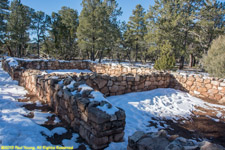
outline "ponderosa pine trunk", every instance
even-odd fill
[[[179,69],[183,69],[184,67],[184,56],[181,56],[180,59],[180,64]]]
[[[135,62],[137,62],[138,52],[138,44],[136,44],[136,53]]]
[[[190,68],[193,67],[193,54],[189,54],[189,66]]]

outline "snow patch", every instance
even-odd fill
[[[45,113],[36,111],[34,113],[34,117],[32,119],[34,122],[40,125],[44,124],[47,120],[48,121],[47,117],[51,117],[53,115],[49,113]]]
[[[3,71],[1,63],[0,64],[0,118],[0,146],[6,146],[4,145],[15,146],[49,146],[52,144],[46,140],[46,136],[45,138],[41,133],[48,135],[50,132],[48,129],[38,125],[35,122],[28,118],[23,116],[29,113],[30,112],[24,109],[21,105],[24,103],[20,103],[16,100],[19,98],[24,98],[24,95],[28,92],[22,87],[18,86],[18,82],[17,81],[13,81],[9,75],[4,71]]]
[[[192,111],[197,111],[196,106],[202,107],[208,109],[214,110],[220,113],[219,109],[217,110],[216,108],[220,108],[225,109],[225,106],[208,103],[198,98],[196,98],[187,93],[178,90],[172,89],[156,89],[150,91],[130,93],[128,94],[107,97],[108,100],[112,105],[117,106],[125,110],[126,116],[126,122],[125,131],[124,142],[120,143],[111,143],[107,149],[107,150],[118,149],[122,150],[125,149],[128,143],[128,136],[130,136],[136,131],[152,132],[156,132],[163,128],[167,127],[166,123],[161,120],[166,119],[171,119],[175,122],[179,119],[184,118],[188,119],[192,116]],[[150,122],[155,124],[154,126],[150,126]],[[211,117],[215,121],[219,121],[216,119]]]
[[[52,131],[51,129],[52,136],[55,134],[61,135],[67,132],[67,130],[65,128],[61,127],[58,127],[54,128]]]
[[[108,104],[104,104],[103,106],[97,106],[97,108],[103,111],[104,112],[105,112],[110,115],[114,115],[118,110],[116,107],[112,106],[108,106]]]
[[[82,94],[84,91],[89,90],[90,90],[90,91],[94,89],[89,86],[85,84],[82,84],[78,86],[78,90],[80,88],[81,89],[80,93]]]
[[[77,82],[73,80],[74,81],[70,81],[72,82],[68,85],[66,87],[70,89],[74,87],[74,84]]]
[[[53,74],[53,73],[57,74],[61,74],[76,73],[91,73],[92,71],[85,69],[86,70],[72,69],[67,69],[63,70],[46,70],[44,71],[48,74]]]
[[[7,61],[11,68],[12,67],[17,67],[19,65],[16,59],[12,57],[10,57],[6,59],[6,63]]]
[[[108,100],[104,97],[102,93],[97,91],[92,91],[91,94],[94,98],[89,99],[92,101],[99,101],[99,102],[103,101],[107,101],[108,103]]]

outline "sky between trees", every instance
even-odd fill
[[[68,60],[75,59],[84,59],[99,60],[100,63],[103,58],[113,59],[120,61],[132,61],[145,63],[148,61],[156,63],[155,68],[160,69],[173,69],[176,62],[180,63],[179,69],[182,69],[185,62],[191,67],[199,63],[202,57],[207,54],[212,42],[221,35],[224,35],[225,27],[225,2],[214,0],[155,0],[154,4],[146,10],[143,6],[139,4],[134,7],[127,22],[121,22],[118,17],[122,15],[122,9],[117,0],[82,0],[82,9],[80,13],[75,9],[63,6],[58,12],[53,12],[49,15],[44,12],[36,10],[23,4],[20,0],[13,0],[11,4],[6,0],[2,0],[0,4],[1,11],[0,12],[1,22],[0,46],[3,52],[7,51],[9,55],[20,57],[34,55]],[[32,36],[36,38],[31,39]]]

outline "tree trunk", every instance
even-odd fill
[[[120,54],[121,53],[117,52],[117,60],[120,64],[121,61]]]
[[[135,62],[137,62],[138,52],[138,44],[136,44],[136,53]]]
[[[99,57],[99,63],[101,63],[103,52],[103,50],[101,50]]]
[[[193,54],[189,54],[189,66],[190,68],[193,67]]]
[[[89,53],[87,49],[86,50],[87,59],[91,59],[89,55]]]
[[[18,56],[21,57],[21,54],[22,46],[23,45],[19,44],[18,52]]]
[[[38,39],[37,45],[37,49],[38,59],[40,56],[40,52],[39,51],[40,47],[39,42],[39,37]]]
[[[196,64],[196,60],[194,56],[193,58],[193,66],[197,65]]]
[[[183,69],[184,65],[184,56],[181,56],[180,60],[180,64],[179,69]]]
[[[10,46],[7,45],[7,49],[9,54],[9,56],[14,57],[14,54],[13,54],[11,49]]]
[[[94,45],[92,45],[91,56],[91,60],[94,61],[95,61],[95,57],[94,59],[95,55],[94,57],[95,53],[94,55],[94,49],[95,49]],[[92,42],[94,43],[95,42],[95,38],[93,36],[92,38]]]
[[[127,50],[126,57],[126,59],[130,60],[129,61],[130,64],[131,62],[130,51]]]

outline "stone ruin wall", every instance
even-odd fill
[[[9,67],[3,67],[7,70],[14,70],[7,72],[14,72],[10,75],[18,80],[21,73],[21,67],[27,69],[42,69],[40,70],[49,69],[88,69],[95,73],[94,77],[87,79],[87,84],[95,89],[100,91],[106,95],[118,95],[126,93],[133,92],[145,91],[160,88],[173,88],[188,92],[192,95],[198,97],[202,98],[216,101],[221,103],[225,103],[225,79],[221,79],[212,77],[205,77],[201,75],[190,75],[171,72],[157,72],[149,68],[143,67],[136,67],[119,65],[105,64],[101,64],[85,61],[18,61],[21,66],[17,69],[12,69]]]
[[[98,112],[98,108],[95,113],[88,113],[90,109],[95,109],[90,101],[87,101],[88,96],[81,95],[77,97],[72,96],[66,91],[61,88],[51,76],[58,76],[62,79],[64,79],[70,76],[75,80],[84,82],[95,90],[99,91],[107,96],[114,95],[119,95],[127,93],[145,91],[160,88],[172,88],[181,90],[189,93],[194,96],[219,102],[225,103],[225,80],[211,77],[205,77],[201,75],[189,75],[171,72],[155,72],[149,68],[125,67],[121,65],[97,64],[85,61],[73,61],[69,62],[57,61],[33,61],[29,62],[23,61],[19,61],[19,67],[14,68],[9,66],[7,62],[3,60],[2,63],[4,70],[8,71],[13,78],[19,80],[21,85],[33,93],[35,93],[42,101],[46,102],[54,108],[57,114],[65,120],[94,148],[98,149],[99,148],[106,147],[111,141],[120,141],[124,135],[123,131],[125,124],[125,115],[123,111],[120,111],[119,115],[116,115],[117,120],[110,119],[111,117],[101,116],[102,112]],[[46,69],[52,70],[57,69],[89,69],[95,73],[81,74],[78,76],[75,74],[70,74],[60,77],[61,76],[55,74],[51,75],[41,75],[41,72],[37,70],[28,70],[28,68],[45,70]],[[108,118],[104,122],[104,118]],[[100,120],[100,122],[96,122],[96,120]],[[95,119],[99,117],[101,119]]]
[[[218,102],[222,104],[225,104],[225,79],[221,79],[212,77],[205,77],[201,75],[190,75],[178,74],[174,74],[174,78],[172,78],[171,83],[171,87],[182,90],[188,92],[192,95],[200,98]]]
[[[80,77],[75,74],[70,74],[72,78],[62,75],[58,75],[59,78],[56,79],[55,76],[49,75],[42,75],[41,76],[42,72],[37,70],[30,70],[30,69],[23,72],[20,78],[19,83],[20,85],[25,87],[30,93],[37,95],[42,102],[46,103],[54,109],[56,114],[62,119],[68,123],[73,130],[79,133],[90,145],[94,149],[101,149],[107,147],[110,142],[118,142],[123,140],[125,123],[125,112],[120,108],[114,115],[110,115],[96,108],[98,106],[103,102],[90,101],[91,94],[90,96],[91,91],[88,91],[74,95],[71,94],[71,89],[65,89],[62,85],[57,82],[64,80],[64,85],[68,85],[73,81],[77,81],[74,85],[74,90],[80,90],[78,85],[84,84],[84,76]]]

